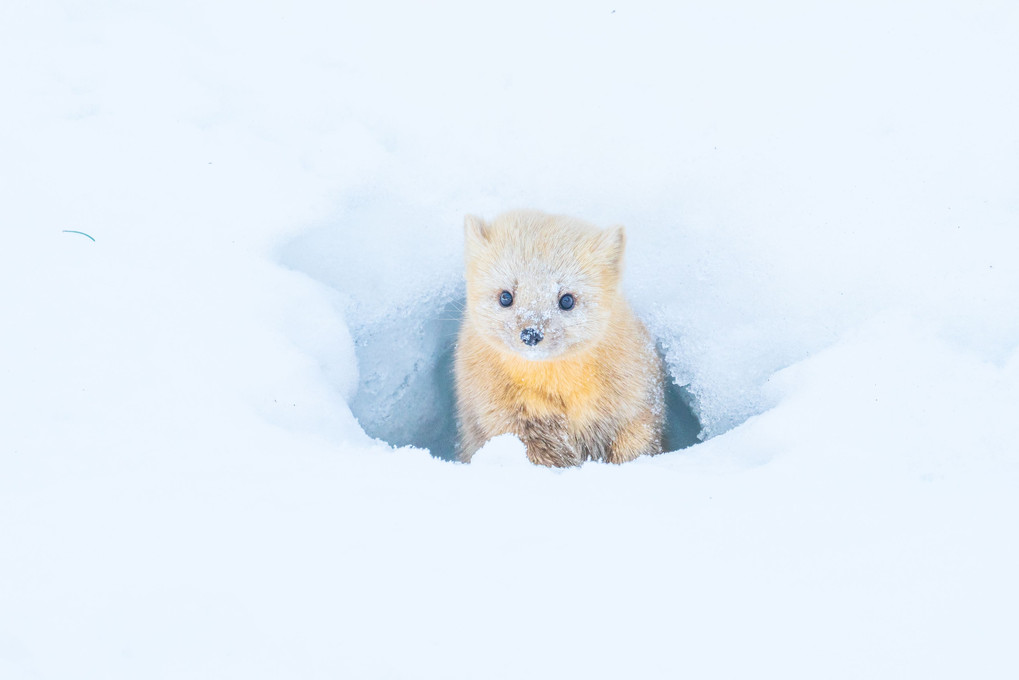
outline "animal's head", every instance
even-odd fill
[[[488,223],[472,215],[465,218],[465,243],[467,294],[466,323],[494,346],[530,360],[552,359],[583,351],[606,336],[618,297],[625,238],[622,226],[602,230],[576,219],[530,211],[505,213]]]

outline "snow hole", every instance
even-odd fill
[[[381,238],[375,229],[342,230],[334,224],[310,230],[284,246],[279,258],[283,265],[307,275],[327,287],[339,315],[343,315],[354,341],[358,372],[357,389],[347,396],[349,407],[367,434],[395,446],[412,446],[428,449],[434,457],[455,460],[456,431],[453,358],[464,300],[461,251],[448,248],[449,238],[409,228],[393,239]],[[665,450],[672,451],[697,443],[702,432],[689,390],[677,384],[670,372],[667,380]],[[364,221],[391,229],[393,224],[414,224],[413,215],[386,213]],[[330,356],[315,356],[323,368],[335,363]],[[435,243],[446,244],[440,249],[430,250]]]
[[[453,358],[463,302],[462,292],[441,294],[404,313],[388,316],[353,330],[360,376],[358,390],[350,404],[352,411],[368,434],[396,446],[411,445],[427,449],[435,456],[449,460],[455,459],[456,428],[453,377]],[[684,387],[676,385],[669,375],[666,397],[667,412],[665,450],[670,451],[687,447],[697,442],[701,427],[692,409],[690,395]]]

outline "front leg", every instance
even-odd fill
[[[520,421],[519,433],[526,446],[527,456],[532,463],[551,467],[569,467],[581,464],[582,458],[567,429],[565,417],[550,417],[548,418],[528,419]]]
[[[469,463],[476,452],[486,443],[488,439],[485,435],[483,428],[479,426],[477,422],[473,420],[467,421],[462,420],[459,425],[459,439],[457,447],[456,456],[459,461],[465,463]]]
[[[641,455],[654,455],[662,452],[661,428],[649,411],[643,416],[626,423],[616,434],[610,446],[607,461],[613,463],[623,463],[633,460]]]

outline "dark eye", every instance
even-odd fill
[[[508,307],[512,305],[513,301],[513,296],[510,292],[506,291],[502,291],[499,297],[499,301],[501,306]]]
[[[559,306],[564,310],[568,310],[572,309],[575,303],[573,296],[570,294],[565,294],[560,297],[559,302]]]

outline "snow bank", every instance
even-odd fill
[[[1014,541],[1019,353],[1017,197],[1019,92],[1011,85],[1019,17],[1009,3],[859,3],[843,8],[718,2],[701,8],[659,4],[337,5],[7,3],[0,11],[0,68],[9,105],[0,112],[0,291],[0,675],[7,677],[543,677],[564,676],[1013,677],[1019,557]],[[626,293],[654,333],[701,426],[704,443],[633,464],[552,471],[523,464],[514,438],[494,439],[469,467],[440,458],[451,431],[447,366],[460,285],[462,215],[530,206],[628,227]]]

